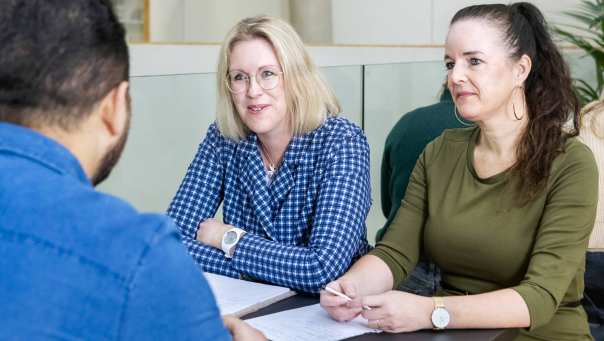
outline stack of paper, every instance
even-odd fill
[[[217,303],[222,315],[229,315],[242,316],[254,312],[271,304],[297,294],[288,288],[252,282],[228,277],[209,273],[204,274],[215,296]]]
[[[288,310],[247,320],[246,322],[263,332],[268,339],[275,341],[287,341],[291,340],[304,341],[332,341],[345,339],[356,336],[369,333],[378,333],[382,331],[369,328],[365,319],[360,316],[353,320],[348,322],[338,322],[330,318],[327,313],[317,304],[295,309]]]

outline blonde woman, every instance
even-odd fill
[[[604,234],[604,99],[589,104],[583,109],[582,126],[580,135],[584,143],[589,146],[594,154],[596,162],[599,168],[599,198],[595,223],[593,231],[590,237],[588,250],[586,258],[585,290],[583,304],[588,314],[590,323],[596,325],[592,332],[595,338],[597,332],[599,337],[604,338]]]
[[[319,74],[295,31],[282,20],[262,16],[242,20],[229,33],[222,47],[218,68],[218,110],[216,123],[211,125],[168,211],[180,228],[184,242],[192,255],[205,271],[267,282],[309,293],[318,293],[322,286],[343,274],[353,261],[368,251],[365,222],[370,205],[369,148],[362,130],[345,119],[335,115],[341,110],[333,93]],[[221,202],[223,206],[223,222],[213,218]]]

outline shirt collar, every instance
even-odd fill
[[[40,133],[28,128],[13,124],[0,122],[0,153],[9,153],[29,159],[62,174],[67,174],[77,179],[82,182],[90,184],[89,180],[76,157],[62,145],[56,141]]]

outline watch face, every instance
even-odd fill
[[[236,241],[237,237],[237,233],[234,231],[228,231],[225,236],[224,239],[225,244],[232,244]]]
[[[433,312],[431,318],[433,324],[435,328],[442,329],[446,327],[449,324],[450,320],[450,316],[447,310],[443,308],[436,308]]]

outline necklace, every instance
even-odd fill
[[[261,142],[260,141],[261,152],[264,156],[268,162],[266,169],[268,176],[271,177],[276,173],[277,169],[276,164],[272,159],[269,152],[267,147]]]

